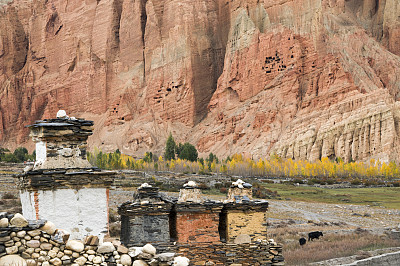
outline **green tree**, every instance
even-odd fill
[[[179,156],[183,148],[183,146],[180,142],[177,146],[176,144],[175,151],[175,152],[178,158],[181,158]]]
[[[175,159],[175,156],[176,144],[173,137],[171,133],[170,134],[167,140],[166,144],[165,155],[164,153],[165,160],[168,160]]]
[[[209,162],[211,162],[209,163],[216,161],[214,162],[219,163],[219,161],[217,157],[217,156],[212,153],[211,152],[206,160]]]
[[[186,143],[183,144],[181,152],[180,151],[179,158],[181,159],[185,159],[193,162],[196,161],[197,161],[198,155],[197,149],[191,144],[186,142]],[[204,164],[204,161],[203,162]]]
[[[18,162],[24,162],[27,158],[29,156],[28,151],[25,147],[20,147],[16,149],[13,154],[17,158]]]
[[[7,153],[2,156],[2,160],[6,162],[16,163],[20,162],[16,156],[12,153]]]
[[[146,156],[142,159],[146,162],[149,163],[153,161],[153,156],[152,152],[146,152],[145,155]]]

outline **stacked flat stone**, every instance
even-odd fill
[[[267,235],[267,228],[265,223],[268,207],[268,202],[264,200],[254,200],[250,201],[244,201],[240,203],[232,202],[226,202],[221,212],[222,215],[226,217],[227,230],[226,237],[226,242],[233,243],[237,237],[244,234],[249,236],[252,241],[254,241],[257,239],[261,239],[265,240]]]
[[[125,265],[169,265],[173,264],[175,259],[179,260],[179,256],[174,253],[156,254],[156,250],[152,245],[148,244],[142,247],[137,247],[129,249],[122,245],[119,241],[109,242],[105,242],[99,245],[99,240],[97,236],[87,236],[84,241],[76,240],[70,240],[68,232],[56,228],[54,224],[46,220],[32,221],[27,220],[20,214],[16,214],[0,213],[0,265],[4,266],[19,265],[35,266],[38,265],[44,266],[57,265],[71,265],[75,266],[82,265],[114,265],[118,266]]]
[[[34,166],[34,170],[40,169],[75,168],[89,168],[91,167],[90,163],[86,160],[87,144],[88,137],[93,134],[93,121],[90,121],[82,119],[74,119],[66,117],[35,121],[33,125],[28,126],[31,130],[30,135],[36,144],[36,161]]]
[[[158,192],[159,188],[148,186],[141,186],[134,195],[134,201],[124,203],[118,208],[118,212],[121,216],[121,240],[123,244],[130,247],[135,245],[144,244],[150,242],[155,244],[169,242],[170,238],[169,223],[173,200]]]
[[[220,244],[198,243],[195,245],[178,245],[170,248],[174,251],[190,259],[191,265],[254,265],[254,266],[261,265],[269,265],[273,266],[284,265],[284,258],[282,254],[282,247],[281,245],[264,240],[265,241],[258,241],[254,243],[244,244]]]

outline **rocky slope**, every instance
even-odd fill
[[[60,1],[15,0],[0,6],[0,145],[12,148],[21,145],[33,145],[28,138],[28,130],[23,127],[37,119],[54,117],[58,109],[64,109],[71,115],[95,120],[96,130],[90,144],[106,150],[120,149],[126,153],[142,156],[146,150],[161,154],[167,137],[171,131],[177,141],[190,141],[204,154],[213,152],[221,156],[245,152],[254,156],[266,156],[273,152],[286,157],[314,160],[323,157],[341,157],[347,160],[365,160],[378,157],[383,160],[398,160],[399,129],[400,67],[400,3],[396,0],[311,0],[307,1],[277,0],[112,0]]]

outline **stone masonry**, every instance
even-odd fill
[[[155,243],[164,243],[170,241],[170,214],[172,206],[172,202],[166,197],[158,192],[159,189],[154,187],[142,185],[137,191],[134,196],[134,201],[125,203],[119,207],[119,213],[121,216],[121,241],[128,246],[133,246],[134,244]]]
[[[69,232],[61,229],[57,229],[56,225],[49,221],[43,220],[27,220],[22,215],[18,214],[0,213],[0,265],[3,266],[51,266],[70,265],[74,266],[87,265],[101,265],[106,266],[129,265],[152,265],[165,266],[174,264],[180,262],[182,266],[190,265],[188,259],[172,252],[157,254],[156,248],[149,244],[138,247],[128,248],[122,245],[119,241],[107,242],[102,243],[97,236],[89,235],[83,240],[71,240]]]
[[[122,219],[121,242],[128,246],[142,244],[145,236],[161,250],[178,252],[183,254],[190,259],[193,265],[204,265],[208,262],[218,265],[228,265],[236,263],[244,265],[283,265],[282,247],[271,240],[267,241],[266,214],[269,202],[260,200],[250,200],[251,192],[251,185],[240,180],[234,182],[228,194],[228,198],[223,202],[213,201],[205,199],[201,196],[200,191],[192,181],[192,185],[185,184],[179,195],[179,199],[165,196],[155,188],[150,187],[146,184],[139,188],[134,197],[134,201],[125,203],[118,208]],[[158,234],[151,234],[158,231]]]
[[[71,238],[82,239],[87,235],[95,235],[101,238],[108,232],[108,213],[109,189],[113,182],[116,172],[103,171],[96,167],[92,167],[86,158],[87,139],[93,132],[93,121],[68,117],[64,111],[60,110],[57,114],[57,118],[36,121],[33,125],[28,126],[31,131],[31,136],[36,145],[36,160],[34,165],[25,167],[23,174],[17,176],[17,182],[20,192],[23,214],[27,219],[34,220],[44,219],[53,221],[61,227],[71,232]]]

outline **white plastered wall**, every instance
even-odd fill
[[[94,235],[102,239],[107,232],[108,226],[108,193],[106,188],[83,188],[78,190],[70,189],[62,189],[51,191],[40,191],[36,192],[36,200],[37,206],[35,209],[35,192],[23,191],[20,192],[23,214],[28,219],[34,220],[38,218],[48,220],[54,223],[58,229],[68,230],[71,234],[70,238],[77,239],[82,239],[88,235]],[[38,212],[38,217],[36,217]]]

